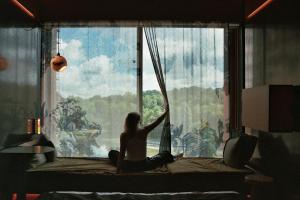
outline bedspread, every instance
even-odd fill
[[[210,158],[184,158],[162,167],[150,171],[135,173],[126,173],[116,174],[116,167],[112,166],[108,159],[94,159],[72,158],[58,158],[54,163],[47,163],[38,167],[26,171],[26,191],[34,192],[45,191],[81,191],[104,192],[143,192],[147,193],[166,192],[210,191],[228,190],[241,192],[245,191],[244,176],[252,172],[245,169],[235,169],[226,166],[222,163],[222,159]]]

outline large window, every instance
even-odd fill
[[[79,28],[60,28],[61,44],[61,52],[68,60],[68,67],[64,72],[53,74],[56,78],[52,93],[55,97],[51,112],[52,129],[49,133],[57,148],[59,156],[95,156],[106,157],[109,149],[119,149],[119,137],[123,129],[124,119],[127,113],[133,111],[142,112],[143,124],[148,124],[163,112],[163,102],[155,75],[145,37],[139,37],[140,28],[132,27],[83,27]],[[172,144],[172,153],[182,153],[186,156],[204,156],[217,157],[221,156],[223,141],[226,136],[224,110],[224,28],[167,28],[157,28],[157,41],[166,79],[166,84],[170,105]],[[155,155],[158,151],[162,126],[158,126],[149,136],[147,152],[148,156]],[[143,48],[139,49],[137,44],[143,44]]]
[[[218,157],[222,156],[222,152],[224,132],[224,94],[223,90],[224,80],[224,28],[156,28],[156,34],[158,47],[166,79],[166,86],[170,103],[171,139],[171,147],[174,154],[182,153],[186,156],[193,156]],[[159,91],[152,64],[148,47],[145,45],[143,54],[144,66],[144,74],[143,78],[144,88],[144,122],[148,123],[159,114],[162,107]],[[161,131],[159,126],[150,136],[148,144],[149,153],[153,152],[157,153],[159,145]],[[144,44],[147,42],[144,36]],[[151,98],[147,97],[151,94]]]
[[[137,87],[136,46],[137,42],[136,33],[136,28],[60,28],[61,42],[61,52],[68,60],[68,68],[64,71],[60,73],[56,73],[56,108],[52,111],[56,130],[52,134],[56,135],[56,145],[60,156],[97,156],[106,157],[107,153],[110,148],[119,148],[119,136],[123,128],[123,121],[127,113],[131,111],[137,111]]]

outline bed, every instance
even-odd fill
[[[236,191],[240,193],[245,193],[248,189],[244,182],[244,176],[252,172],[247,169],[237,169],[226,166],[221,159],[215,158],[183,158],[172,163],[150,171],[135,173],[126,173],[116,174],[116,168],[110,164],[108,159],[67,158],[57,158],[54,162],[46,163],[37,167],[27,170],[25,174],[25,184],[24,188],[26,192],[40,193],[50,191],[79,191],[102,192],[117,192],[148,193],[173,192],[206,191]]]
[[[101,193],[79,192],[51,192],[42,194],[37,200],[96,200],[94,199],[101,200],[163,200],[181,200],[185,199],[192,200],[240,200],[244,198],[238,193],[230,191],[223,191],[219,192],[192,192],[170,193],[113,193]]]

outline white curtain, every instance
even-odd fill
[[[2,145],[8,134],[26,134],[26,126],[28,118],[35,118],[39,117],[39,106],[40,92],[39,81],[40,59],[40,28],[16,27],[0,27],[0,59],[2,59],[0,69],[0,146]],[[5,62],[5,67],[3,64]]]
[[[145,27],[144,29],[147,42],[152,62],[157,80],[159,86],[164,100],[165,104],[169,104],[165,82],[165,76],[166,74],[164,73],[165,69],[162,65],[161,62],[160,55],[158,47],[156,33],[156,29],[152,27]],[[165,118],[161,135],[159,150],[159,152],[167,151],[171,152],[171,142],[170,121],[170,115],[168,112]]]
[[[222,156],[222,144],[223,146],[225,124],[224,115],[224,94],[223,90],[224,80],[224,62],[225,58],[224,49],[224,28],[200,28],[196,27],[190,28],[185,27],[179,28],[172,27],[162,28],[157,27],[151,30],[156,35],[154,39],[158,46],[156,51],[162,68],[164,80],[170,105],[171,140],[173,153],[183,153],[187,156]],[[153,48],[150,46],[150,53]]]
[[[138,111],[137,102],[137,73],[136,60],[137,54],[136,49],[137,39],[136,32],[136,28],[124,27],[60,27],[60,53],[68,60],[68,66],[65,71],[58,73],[53,72],[48,66],[45,70],[45,95],[50,94],[45,99],[45,119],[48,123],[45,124],[46,131],[50,136],[57,148],[59,156],[93,156],[106,157],[110,149],[119,149],[119,137],[123,130],[124,120],[128,112]],[[52,55],[55,55],[57,49],[53,48]],[[50,80],[51,86],[47,85]],[[53,41],[52,46],[56,47]]]
[[[52,56],[56,54],[56,27],[44,28],[43,51],[43,102],[42,106],[44,115],[43,131],[48,134],[57,147],[60,156],[95,156],[106,157],[109,149],[119,149],[119,137],[123,129],[124,119],[128,112],[138,111],[138,86],[140,72],[137,68],[137,54],[142,52],[137,50],[137,26],[118,27],[114,25],[114,27],[60,27],[60,53],[68,59],[68,67],[63,73],[56,73],[51,70],[49,64]],[[222,146],[227,134],[228,119],[224,114],[227,107],[227,98],[223,91],[224,81],[224,73],[226,66],[226,53],[225,28],[210,28],[195,26],[187,27],[171,26],[165,27],[161,26],[150,29],[152,33],[148,35],[152,54],[152,59],[145,36],[143,40],[143,72],[142,76],[143,90],[142,96],[143,102],[143,118],[144,124],[152,122],[163,110],[163,95],[168,99],[170,107],[170,114],[165,122],[149,135],[148,146],[148,156],[156,154],[160,150],[171,150],[174,154],[183,153],[187,156],[210,156],[217,157],[222,156]]]

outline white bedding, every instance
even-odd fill
[[[238,200],[242,199],[240,194],[236,192],[230,191],[219,191],[217,192],[193,192],[171,193],[152,193],[148,194],[142,193],[98,193],[76,192],[55,192],[43,194],[37,200]]]

